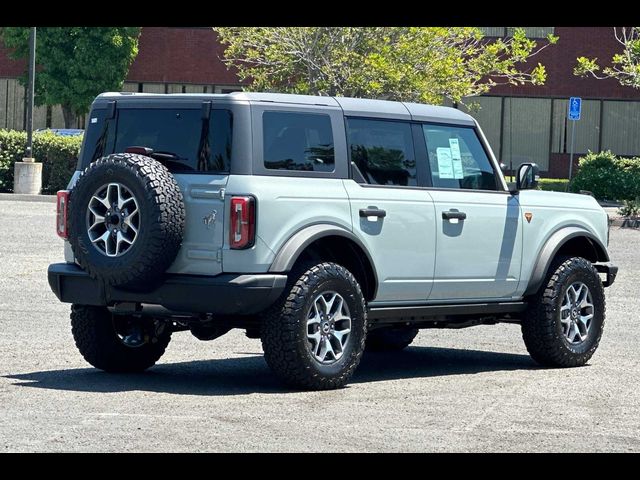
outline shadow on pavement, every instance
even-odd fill
[[[282,393],[293,391],[282,386],[270,372],[262,356],[250,356],[240,358],[159,364],[142,374],[110,374],[91,368],[55,370],[9,375],[4,378],[19,380],[15,385],[48,389],[87,392],[110,392],[141,391],[193,395],[233,395],[255,393]],[[522,370],[538,368],[528,355],[510,354],[470,350],[424,347],[410,347],[404,351],[392,353],[366,353],[350,384],[410,378],[420,378],[488,372]]]

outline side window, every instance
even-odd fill
[[[367,183],[377,185],[388,185],[417,186],[416,173],[416,162],[410,123],[392,121],[349,118],[347,122],[347,139],[349,144],[351,159],[361,172]]]
[[[263,112],[263,144],[264,164],[267,169],[283,170],[333,172],[335,167],[333,136],[329,115],[323,114],[295,113],[287,112]]]
[[[423,128],[428,152],[433,187],[440,188],[486,190],[498,190],[498,184],[494,169],[473,128],[438,125],[424,124]]]

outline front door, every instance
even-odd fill
[[[365,244],[373,259],[378,274],[378,289],[375,301],[387,303],[421,303],[427,298],[432,286],[435,252],[434,209],[431,197],[425,188],[417,187],[422,173],[420,165],[417,169],[412,128],[409,122],[398,121],[349,118],[347,122],[347,135],[354,172],[354,180],[343,180],[350,201],[353,229]]]
[[[433,287],[429,297],[429,301],[478,301],[510,298],[516,291],[520,275],[522,251],[522,219],[517,198],[504,190],[494,167],[480,141],[474,128],[431,124],[423,124],[422,128],[427,146],[432,188],[430,192],[434,202],[437,227],[436,234],[437,242]]]

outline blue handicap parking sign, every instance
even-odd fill
[[[580,120],[581,108],[581,97],[572,97],[569,99],[569,103],[568,118],[571,120]]]

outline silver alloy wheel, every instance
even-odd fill
[[[125,186],[119,183],[110,183],[100,187],[93,195],[89,202],[86,219],[88,236],[92,243],[101,253],[110,257],[117,257],[126,253],[133,245],[137,237],[140,226],[140,214],[137,202],[132,192]]]
[[[348,307],[342,296],[336,292],[328,291],[317,296],[307,314],[307,334],[309,349],[315,360],[322,364],[327,365],[333,364],[340,359],[349,340],[351,328],[351,319]]]
[[[563,330],[563,334],[568,343],[575,345],[583,342],[587,340],[594,315],[594,307],[592,297],[588,287],[583,282],[576,282],[567,287],[560,310],[560,320]]]

